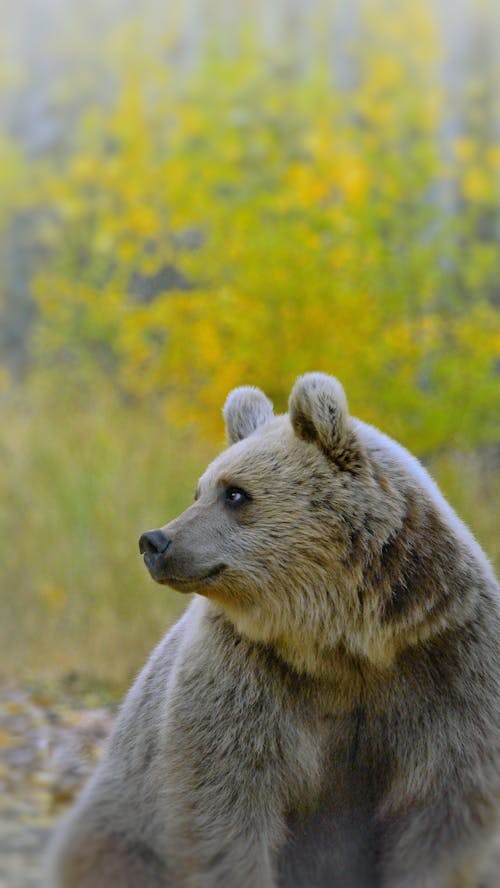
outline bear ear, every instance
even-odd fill
[[[223,413],[226,425],[227,438],[230,443],[235,443],[245,438],[273,417],[273,405],[260,389],[252,386],[243,386],[235,389],[228,395],[223,409]]]
[[[348,407],[343,387],[336,378],[322,373],[316,372],[299,377],[291,393],[289,401],[289,413],[292,426],[297,436],[306,441],[315,443],[323,449],[328,456],[334,457],[344,453],[348,444]]]

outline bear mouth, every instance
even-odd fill
[[[214,580],[225,570],[226,564],[218,564],[206,571],[196,575],[188,576],[181,576],[171,575],[164,572],[160,573],[154,570],[154,566],[147,563],[147,557],[145,555],[144,560],[153,579],[160,584],[170,586],[179,591],[193,591],[198,587]]]

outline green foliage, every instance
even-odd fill
[[[400,3],[397,14],[380,15],[377,5],[365,0],[363,25],[353,55],[359,79],[347,93],[334,83],[321,56],[306,72],[298,72],[291,57],[269,59],[248,35],[239,58],[225,56],[215,45],[205,51],[190,78],[175,78],[175,68],[165,62],[164,36],[146,55],[133,27],[124,27],[110,40],[108,64],[117,86],[106,107],[87,106],[75,122],[71,149],[40,167],[37,187],[29,195],[39,212],[38,237],[44,249],[43,261],[32,268],[32,285],[40,313],[36,336],[38,366],[80,367],[84,374],[98,367],[127,397],[161,399],[172,421],[193,421],[213,435],[220,432],[219,408],[229,388],[246,381],[262,385],[282,409],[296,374],[314,368],[336,373],[347,386],[353,410],[424,454],[449,446],[472,447],[493,441],[499,394],[496,359],[500,348],[500,325],[496,308],[495,183],[499,180],[500,146],[472,133],[454,142],[452,159],[443,157],[441,128],[448,98],[437,84],[435,69],[440,50],[432,4]],[[451,214],[440,199],[440,190],[451,183],[461,203],[459,215]]]

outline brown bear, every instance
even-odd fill
[[[478,888],[500,817],[500,591],[486,557],[417,460],[383,433],[349,415],[343,388],[335,378],[313,372],[298,379],[290,395],[289,414],[274,417],[271,403],[260,390],[248,386],[231,392],[224,409],[230,446],[209,466],[199,482],[194,504],[163,528],[143,534],[139,549],[154,580],[195,596],[184,615],[155,650],[124,702],[105,756],[52,844],[47,880],[51,888],[150,888],[272,888]]]

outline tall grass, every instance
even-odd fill
[[[0,487],[3,493],[0,515],[0,595],[2,616],[0,626],[1,672],[8,677],[41,675],[52,679],[71,672],[122,686],[128,682],[154,644],[185,606],[186,598],[150,581],[138,553],[137,540],[143,530],[165,523],[190,503],[197,477],[218,447],[199,439],[195,434],[174,432],[151,406],[121,405],[111,392],[96,388],[94,397],[79,395],[61,385],[58,391],[27,387],[5,396],[0,404],[2,427]],[[458,512],[467,521],[490,556],[500,566],[499,518],[500,482],[475,456],[447,456],[433,462],[431,471]]]
[[[111,393],[96,392],[95,399],[66,394],[62,388],[57,394],[24,389],[7,398],[2,405],[2,448],[0,472],[3,505],[0,515],[0,568],[2,617],[0,624],[1,669],[8,675],[57,675],[73,672],[120,683],[128,681],[152,646],[187,603],[184,597],[150,581],[138,552],[137,540],[143,530],[164,524],[191,502],[198,475],[214,451],[191,435],[172,432],[163,418],[150,408],[120,406]]]

